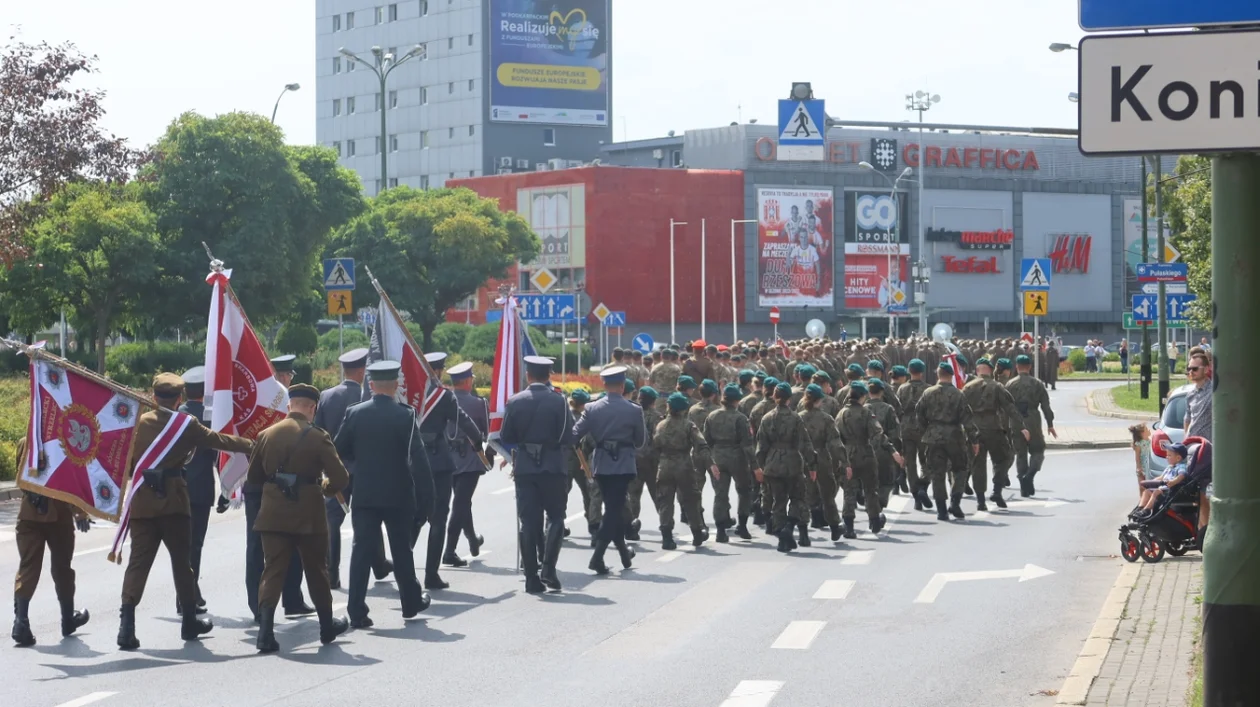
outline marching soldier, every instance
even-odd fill
[[[697,459],[708,463],[708,469],[716,477],[719,469],[712,461],[710,451],[701,432],[685,415],[690,407],[690,398],[680,392],[674,392],[668,399],[669,416],[658,423],[654,436],[654,443],[659,454],[657,507],[662,537],[662,549],[673,550],[677,547],[673,537],[675,499],[676,495],[681,509],[690,522],[693,535],[693,546],[698,547],[709,537],[704,524],[692,461]]]
[[[1022,497],[1032,496],[1035,492],[1033,479],[1040,469],[1044,461],[1046,445],[1042,429],[1042,416],[1044,416],[1047,429],[1052,436],[1058,438],[1054,426],[1054,416],[1045,386],[1031,374],[1032,360],[1028,355],[1018,355],[1015,361],[1017,375],[1006,386],[1021,417],[1027,435],[1012,435],[1017,473]]]
[[[691,407],[688,412],[688,418],[699,430],[703,431],[705,422],[710,414],[721,407],[717,401],[719,390],[718,385],[713,379],[705,379],[699,387],[700,400]],[[697,492],[702,500],[705,481],[710,464],[699,458],[693,458],[693,463],[695,470]],[[683,522],[687,522],[687,516],[685,512],[682,516]],[[701,501],[701,510],[703,514],[703,501]],[[700,519],[703,525],[704,521],[703,515]]]
[[[468,564],[455,553],[462,533],[467,539],[471,556],[478,557],[485,538],[476,534],[472,510],[472,500],[480,478],[488,470],[480,453],[480,445],[474,446],[474,442],[463,429],[458,429],[452,444],[455,465],[452,507],[447,533],[446,549],[443,556],[443,563],[455,567],[463,567]],[[451,368],[448,373],[452,386],[455,399],[460,408],[475,424],[483,437],[488,434],[488,404],[473,391],[473,362],[463,362]],[[492,448],[485,452],[485,461],[492,463],[494,453]]]
[[[678,382],[678,378],[683,374],[678,362],[678,352],[671,348],[667,348],[662,351],[662,362],[652,367],[648,380],[648,385],[659,392],[663,392],[667,395],[676,389]],[[665,402],[662,397],[658,402],[658,412],[665,414]]]
[[[792,387],[792,394],[788,404],[790,409],[798,412],[800,403],[804,396],[806,386],[812,381],[812,378],[817,371],[815,367],[807,363],[803,363],[794,369],[794,375],[796,379]]]
[[[569,482],[566,488],[566,499],[574,484],[578,487],[581,495],[583,512],[587,523],[588,532],[593,544],[602,518],[602,506],[592,495],[594,480],[588,477],[588,469],[583,465],[582,458],[585,458],[587,467],[594,450],[593,441],[587,436],[575,440],[575,444],[566,450],[566,459]],[[569,405],[573,419],[579,419],[592,399],[586,390],[579,388],[570,393]],[[567,538],[569,532],[566,527],[564,534]],[[580,449],[582,457],[578,457]]]
[[[901,450],[901,444],[898,417],[892,405],[888,402],[893,396],[886,395],[886,388],[884,382],[878,378],[873,378],[868,381],[869,395],[867,405],[875,415],[889,444],[876,446],[876,454],[881,507],[887,507],[892,492],[900,492],[897,483],[897,470],[899,466],[893,458],[893,453]]]
[[[709,357],[709,348],[703,339],[692,342],[693,358],[683,363],[682,374],[686,376],[690,376],[693,381],[713,380],[716,376],[713,360]],[[716,355],[716,347],[712,347],[714,356]]]
[[[271,426],[258,435],[250,461],[247,480],[263,487],[261,506],[253,528],[261,535],[265,561],[259,593],[260,626],[256,642],[257,651],[265,653],[280,650],[274,634],[274,617],[292,555],[295,551],[302,557],[312,600],[319,618],[321,644],[329,644],[348,629],[348,621],[333,617],[332,598],[326,559],[328,551],[328,531],[324,497],[333,496],[347,485],[349,476],[326,432],[312,425],[320,394],[315,387],[298,383],[289,389],[289,413],[286,419]]]
[[[921,441],[924,446],[925,472],[931,481],[938,513],[938,520],[948,521],[950,513],[960,520],[964,517],[960,504],[969,471],[967,450],[964,446],[964,435],[973,455],[978,453],[978,432],[972,420],[972,412],[962,392],[954,386],[953,367],[943,360],[938,366],[938,383],[924,391],[915,412],[920,426],[924,430]],[[949,493],[950,505],[946,506],[946,475],[952,470],[954,475],[952,488]]]
[[[418,514],[427,514],[433,503],[433,482],[428,460],[416,429],[416,410],[396,400],[400,363],[386,360],[371,364],[367,369],[372,399],[348,408],[335,440],[335,446],[340,458],[354,464],[355,486],[351,502],[354,533],[350,562],[348,610],[353,628],[369,628],[375,624],[369,617],[366,595],[369,569],[378,554],[380,530],[383,523],[388,537],[404,618],[411,618],[430,606],[430,598],[421,588],[416,576],[411,540]]]
[[[135,632],[135,609],[141,599],[159,546],[164,546],[170,558],[178,602],[181,607],[196,607],[196,583],[190,563],[190,508],[183,468],[190,454],[198,449],[209,448],[230,452],[249,453],[254,445],[250,440],[213,432],[193,418],[163,456],[155,458],[148,468],[136,468],[170,423],[175,426],[181,422],[172,419],[184,390],[184,380],[172,373],[160,373],[153,379],[152,394],[160,408],[140,415],[132,443],[130,476],[133,480],[129,522],[132,548],[121,591],[120,626],[117,643],[122,650],[136,650],[140,645]],[[209,620],[198,618],[195,611],[185,611],[182,617],[181,636],[184,640],[196,640],[214,628]]]
[[[508,399],[501,431],[502,443],[517,446],[513,455],[514,479],[520,528],[521,561],[525,573],[527,593],[540,594],[547,590],[560,591],[561,586],[555,569],[563,540],[566,492],[566,467],[562,449],[576,445],[577,440],[573,433],[573,421],[563,396],[555,391],[549,383],[552,359],[530,355],[524,359],[529,387]],[[540,546],[544,558],[540,575],[538,559]],[[548,521],[544,540],[543,526],[544,512]]]
[[[185,467],[185,476],[188,487],[191,530],[190,562],[197,585],[197,603],[195,610],[197,614],[207,613],[206,603],[200,589],[199,582],[202,552],[208,528],[209,515],[216,499],[215,469],[218,453],[211,449],[202,449],[195,451]],[[185,384],[185,403],[179,407],[179,411],[190,415],[199,422],[206,419],[204,404],[204,366],[197,366],[182,373]],[[183,608],[177,603],[177,614],[182,614]]]
[[[75,575],[72,565],[75,543],[75,528],[85,533],[90,527],[85,514],[66,502],[26,490],[19,507],[15,536],[19,557],[19,564],[14,586],[14,621],[11,637],[17,647],[29,647],[37,643],[29,622],[29,605],[41,576],[45,547],[50,555],[50,571],[61,611],[61,629],[63,637],[69,636],[90,620],[88,610],[78,611],[74,609]],[[27,463],[26,440],[18,443],[15,468],[22,470]],[[47,468],[47,459],[41,451],[38,464],[41,471]]]
[[[875,451],[877,447],[891,446],[886,437],[873,411],[865,405],[869,390],[860,380],[850,384],[849,400],[837,423],[838,430],[846,448],[853,473],[845,477],[842,517],[844,524],[844,536],[851,539],[856,536],[852,529],[855,517],[859,489],[863,496],[871,533],[878,533],[886,522],[880,498],[878,467]],[[892,451],[894,458],[900,460],[899,455]]]
[[[973,415],[973,421],[978,430],[979,449],[971,461],[971,482],[976,493],[977,510],[986,510],[985,493],[987,482],[985,464],[987,455],[991,459],[993,466],[993,493],[990,498],[1000,507],[1007,507],[1001,490],[1009,484],[1008,472],[1013,460],[1009,432],[1012,421],[1027,442],[1029,435],[1028,430],[1024,429],[1023,420],[1009,391],[992,377],[993,366],[988,358],[980,358],[975,366],[979,377],[964,386],[963,393]]]
[[[806,390],[804,410],[799,413],[817,456],[817,477],[807,484],[807,496],[812,500],[816,500],[819,508],[819,528],[825,523],[831,531],[833,541],[839,540],[842,534],[840,514],[836,504],[839,478],[843,478],[851,468],[833,416],[822,409],[822,402],[831,399],[822,387],[812,383]]]
[[[793,527],[799,528],[801,545],[809,546],[808,525],[808,509],[804,502],[804,485],[806,478],[817,480],[816,456],[808,434],[800,417],[788,405],[793,392],[787,383],[779,383],[774,390],[775,409],[764,417],[757,433],[757,465],[762,471],[758,478],[768,490],[769,504],[772,514],[769,531],[779,538],[778,551],[787,553],[796,548],[796,543],[793,538]]]
[[[900,420],[905,473],[910,490],[915,499],[915,510],[933,509],[933,505],[927,490],[931,480],[921,478],[918,471],[922,456],[923,446],[921,442],[924,429],[919,421],[917,410],[918,403],[928,386],[923,379],[926,368],[925,363],[919,358],[909,360],[908,369],[909,380],[898,387],[896,394],[905,416]]]
[[[638,390],[638,401],[643,413],[643,420],[646,437],[646,443],[635,452],[637,477],[629,483],[627,510],[630,520],[625,535],[627,540],[638,541],[640,537],[641,523],[640,519],[642,492],[646,486],[651,504],[655,507],[657,495],[657,468],[659,457],[654,440],[656,427],[663,417],[656,409],[655,405],[659,395],[655,389],[649,386],[644,386]]]
[[[746,525],[751,511],[753,471],[756,467],[755,440],[748,418],[736,408],[742,396],[737,385],[727,385],[723,392],[723,407],[710,413],[701,428],[715,464],[721,473],[714,480],[715,501],[714,510],[717,543],[729,542],[727,530],[736,526],[735,534],[744,539],[752,539]],[[736,488],[738,526],[731,516],[730,489],[733,480]]]

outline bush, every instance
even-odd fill
[[[275,349],[284,354],[293,354],[299,356],[304,356],[315,353],[319,344],[319,336],[315,327],[287,322],[282,325],[277,333],[275,341]]]
[[[338,334],[338,330],[334,329],[325,333],[319,337],[317,350],[311,360],[315,370],[337,367],[340,354]],[[348,351],[357,348],[366,347],[370,344],[367,335],[357,329],[345,328],[344,333],[344,349]]]
[[[159,372],[180,372],[204,363],[204,345],[168,342],[137,342],[116,345],[107,349],[106,368],[108,376],[122,384],[145,390],[151,385],[153,376]]]
[[[1073,370],[1079,372],[1084,371],[1086,367],[1086,357],[1083,348],[1077,348],[1070,351],[1067,359]]]
[[[472,328],[468,332],[464,343],[459,352],[463,360],[489,364],[493,363],[497,342],[499,323],[488,323]]]
[[[1103,362],[1114,362],[1118,363],[1120,361],[1120,357],[1119,353],[1106,353],[1103,358]]]
[[[315,387],[322,391],[337,385],[341,382],[341,372],[339,366],[335,366],[313,370],[311,384]]]
[[[29,402],[30,392],[30,382],[26,376],[14,376],[0,379],[0,480],[9,481],[16,478],[16,447],[27,432],[30,410]]]
[[[474,328],[470,325],[459,323],[442,323],[435,328],[432,337],[432,346],[434,350],[455,353],[462,351],[469,333]],[[418,336],[417,341],[423,341]]]

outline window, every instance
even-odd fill
[[[398,185],[398,178],[388,178],[388,184],[389,188],[396,188]]]
[[[397,152],[399,148],[399,144],[398,135],[394,134],[390,136],[390,152]]]
[[[468,130],[469,137],[475,135],[475,125],[469,125]]]
[[[448,179],[452,179],[451,180],[455,179],[455,171],[454,173],[453,171],[449,173],[449,175]]]
[[[682,165],[682,150],[673,150],[671,156],[671,163],[673,167],[678,167]]]
[[[379,194],[381,191],[381,180],[377,178],[374,182],[375,186],[375,193]]]
[[[454,127],[449,127],[448,130],[448,139],[453,139],[454,137]]]
[[[469,175],[470,178],[476,176],[476,170],[470,170]]]
[[[452,37],[448,38],[448,49],[453,49],[454,47],[454,39],[455,38]]]
[[[397,3],[393,3],[388,6],[388,21],[393,22],[398,20],[398,7]]]
[[[336,151],[338,156],[341,157],[342,155],[342,143],[339,141],[334,141],[332,145],[333,149]]]
[[[374,111],[380,111],[382,108],[382,96],[379,92],[374,95]]]
[[[454,92],[454,86],[455,86],[454,82],[450,82],[449,84],[448,82],[448,94],[453,94]]]
[[[332,16],[332,31],[335,32],[340,31],[342,23],[340,14]]]
[[[420,0],[420,16],[426,16],[429,10],[428,5],[428,0]]]
[[[459,310],[464,311],[478,311],[478,298],[475,294],[467,297],[458,307]]]
[[[396,90],[391,90],[389,93],[389,108],[397,108],[398,104],[398,94]]]
[[[356,70],[356,66],[357,62],[352,59],[346,61],[347,67],[347,72],[353,72]]]
[[[422,175],[420,178],[420,189],[429,189],[429,177],[426,175]]]
[[[353,140],[349,140],[347,143],[347,156],[356,156],[356,142]]]
[[[474,36],[473,34],[469,34],[467,38],[467,42],[468,46],[473,46],[474,42]]]
[[[383,150],[382,147],[382,137],[378,135],[375,138],[375,142],[376,154],[380,154]]]
[[[519,286],[519,290],[523,292],[533,291],[534,287],[529,278],[532,276],[532,271],[519,270],[520,279]]]
[[[333,74],[341,74],[341,57],[333,57]]]
[[[333,99],[332,105],[333,107],[333,115],[337,116],[341,115],[341,99]]]
[[[556,134],[554,128],[543,128],[543,142],[544,146],[556,146]]]
[[[354,14],[356,14],[352,11],[346,13],[346,22],[345,24],[347,29],[354,29],[355,26],[354,21]]]
[[[420,103],[423,105],[428,103],[427,94],[427,87],[420,87]]]
[[[384,21],[384,8],[379,6],[375,8],[374,18],[376,24],[382,24]]]
[[[468,82],[468,88],[469,92],[474,91],[475,81],[474,79],[469,79]]]
[[[355,107],[355,97],[348,97],[346,100],[346,110],[347,114],[353,114],[356,112]]]
[[[420,132],[420,141],[422,149],[427,149],[429,146],[429,132],[426,130]]]

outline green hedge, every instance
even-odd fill
[[[25,375],[0,378],[0,480],[9,481],[16,477],[16,446],[26,433],[29,420],[29,380]]]
[[[302,356],[315,353],[319,345],[319,335],[314,327],[287,322],[282,325],[277,333],[274,350],[281,353]]]
[[[160,371],[180,373],[195,366],[204,364],[204,344],[196,344],[165,342],[137,342],[117,345],[106,349],[106,368],[108,376],[124,384],[144,390],[151,385],[153,376]]]
[[[319,370],[337,366],[340,353],[339,346],[338,332],[335,328],[318,337],[318,347],[310,361],[315,369]],[[349,350],[368,346],[369,342],[367,335],[357,329],[344,329],[344,350]]]
[[[1084,371],[1086,367],[1086,357],[1083,348],[1077,348],[1070,351],[1067,359],[1069,363],[1074,371]]]

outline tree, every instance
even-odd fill
[[[0,260],[8,264],[23,254],[21,232],[38,218],[41,206],[63,183],[76,178],[95,178],[124,181],[140,159],[140,154],[128,148],[124,140],[105,134],[98,124],[104,113],[101,91],[73,88],[70,84],[77,75],[93,73],[96,58],[81,55],[73,44],[52,45],[20,43],[12,38],[0,50]]]
[[[1172,243],[1182,254],[1182,261],[1188,264],[1188,290],[1199,297],[1190,308],[1192,324],[1197,328],[1207,329],[1211,327],[1210,306],[1212,295],[1211,219],[1212,195],[1211,160],[1208,156],[1182,156],[1178,161],[1175,174],[1166,178],[1162,185],[1163,210],[1170,230]],[[1153,188],[1148,191],[1148,202],[1154,203]]]
[[[385,191],[374,200],[370,210],[338,232],[331,246],[339,256],[352,257],[371,268],[398,308],[408,311],[424,333],[423,347],[431,349],[433,328],[445,320],[446,311],[472,293],[487,280],[506,277],[508,268],[518,261],[528,261],[536,257],[542,248],[538,238],[519,214],[501,212],[495,200],[482,198],[466,188],[419,191],[406,186]],[[358,288],[370,303],[373,294]]]
[[[137,185],[110,185],[97,182],[71,184],[51,199],[40,218],[29,229],[23,243],[30,257],[13,265],[4,284],[13,325],[22,331],[32,333],[56,318],[62,306],[73,311],[76,330],[93,332],[99,373],[105,370],[105,339],[122,324],[134,317],[151,296],[161,270],[159,258],[164,246],[156,228],[156,218],[139,197]]]
[[[265,327],[286,319],[310,297],[313,274],[331,232],[365,209],[360,183],[352,171],[337,165],[335,151],[321,147],[286,148],[280,130],[260,115],[235,113],[209,118],[188,112],[175,120],[155,147],[154,162],[142,172],[147,201],[158,218],[159,229],[169,241],[161,290],[151,315],[161,326],[204,326],[209,290],[203,283],[209,266],[202,242],[233,271],[232,285],[255,325]]]

